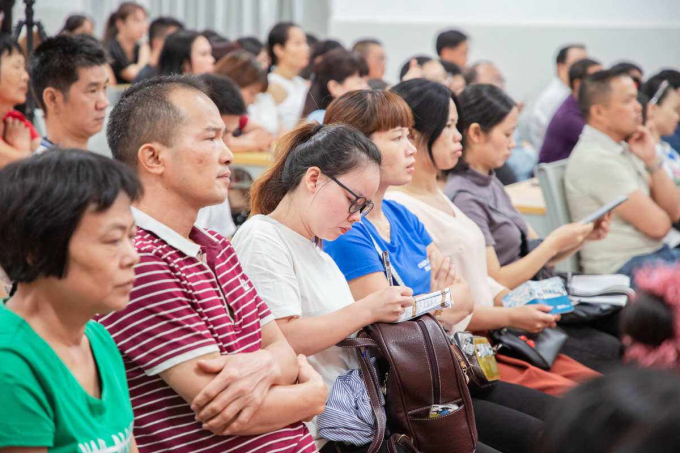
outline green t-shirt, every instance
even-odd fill
[[[101,387],[101,400],[87,393],[54,351],[24,320],[0,303],[0,446],[47,447],[49,452],[62,453],[80,453],[99,452],[122,453],[129,452],[133,426],[133,416],[124,367],[120,354],[114,342],[103,326],[93,321],[88,322],[85,331],[98,367]]]

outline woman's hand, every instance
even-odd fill
[[[532,333],[537,333],[542,331],[546,328],[556,326],[556,322],[560,319],[560,315],[552,315],[548,313],[553,309],[550,306],[542,304],[533,304],[531,305],[525,305],[512,308],[510,314],[510,327],[514,327]]]
[[[587,240],[592,241],[601,240],[605,238],[610,232],[611,224],[612,213],[610,212],[603,217],[595,222],[594,227],[592,232],[588,235]]]
[[[593,223],[586,224],[576,223],[571,223],[562,226],[553,231],[545,238],[544,242],[547,242],[552,248],[555,254],[574,249],[582,245],[582,244],[595,228]]]
[[[30,131],[26,125],[20,120],[13,118],[9,118],[4,121],[4,139],[10,146],[23,153],[29,153],[31,150],[31,144]]]
[[[445,322],[447,319],[447,312],[451,314],[455,313],[455,320],[449,320],[449,324],[455,324],[471,314],[474,308],[474,298],[469,285],[463,278],[457,275],[454,280],[454,281],[449,287],[451,292],[451,296],[453,304],[451,308],[443,310],[442,314],[442,318]]]
[[[428,255],[430,262],[432,271],[431,272],[431,280],[430,291],[436,291],[443,290],[454,283],[456,274],[455,267],[451,262],[451,257],[444,257],[439,253],[437,249],[433,249]]]
[[[374,293],[357,302],[364,304],[369,311],[369,319],[373,322],[385,322],[389,323],[396,322],[404,312],[405,309],[412,307],[415,303],[412,289],[401,286],[390,286]]]
[[[327,397],[327,389],[322,377],[309,363],[304,355],[298,355],[298,384],[308,386],[309,395],[315,395],[316,406],[315,415],[320,414],[324,410]],[[314,416],[313,416],[303,421],[308,422],[312,420]]]

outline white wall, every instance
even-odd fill
[[[360,37],[375,36],[384,42],[388,56],[386,79],[393,82],[398,79],[398,70],[408,57],[418,53],[435,54],[434,44],[439,30],[454,27],[462,29],[472,37],[470,63],[481,58],[495,61],[506,77],[508,91],[516,100],[528,102],[546,84],[554,73],[554,58],[559,47],[568,42],[584,42],[593,56],[607,65],[624,58],[638,63],[650,74],[662,67],[680,67],[680,2],[676,0],[533,0],[470,0],[466,1],[436,0],[334,0],[329,25],[329,35],[340,38],[349,45]]]

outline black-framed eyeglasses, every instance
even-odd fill
[[[365,197],[358,195],[334,177],[329,175],[325,175],[354,197],[354,199],[351,203],[348,211],[350,215],[359,212],[362,218],[366,216],[373,208],[374,206],[373,202]]]

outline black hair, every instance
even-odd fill
[[[457,47],[464,42],[468,40],[468,36],[460,30],[452,29],[441,32],[438,36],[436,40],[436,51],[439,56],[441,56],[441,53],[444,48],[453,48]]]
[[[348,51],[343,48],[337,48],[325,54],[322,60],[315,65],[314,70],[315,77],[307,94],[305,104],[302,115],[304,117],[315,110],[320,109],[326,109],[333,99],[328,87],[329,81],[335,81],[342,84],[347,78],[355,74],[365,77],[365,63],[360,55]]]
[[[657,75],[662,78],[669,81],[669,84],[675,89],[680,88],[680,71],[672,69],[665,69],[660,71]]]
[[[7,54],[9,56],[16,52],[22,55],[24,55],[22,50],[17,41],[10,34],[0,33],[0,66],[3,57]]]
[[[177,130],[184,120],[181,107],[176,105],[170,100],[170,96],[173,91],[183,89],[197,91],[209,96],[210,91],[198,76],[188,75],[172,75],[170,76],[160,76],[138,82],[127,89],[111,112],[107,125],[106,133],[108,144],[114,158],[136,168],[137,162],[137,153],[140,147],[146,143],[157,142],[169,147],[174,140]]]
[[[307,32],[305,33],[307,42],[309,46],[312,46],[316,44],[320,41],[318,37],[311,33]]]
[[[200,34],[206,38],[211,44],[216,43],[228,43],[231,41],[223,35],[212,29],[204,29]]]
[[[680,418],[680,381],[676,373],[646,369],[622,368],[603,377],[594,379],[577,387],[558,400],[547,419],[542,448],[536,451],[548,451],[554,453],[645,453],[649,452],[662,453],[677,452],[680,448],[680,438],[677,434],[677,425]]]
[[[461,68],[456,64],[448,61],[442,60],[440,59],[439,61],[442,65],[448,74],[451,76],[463,75],[463,72]]]
[[[239,89],[235,82],[226,76],[215,74],[203,74],[198,77],[209,88],[209,96],[217,107],[221,115],[235,115],[240,116],[246,114],[246,106]]]
[[[313,78],[313,74],[317,65],[319,64],[326,54],[335,49],[344,49],[343,45],[338,40],[332,39],[328,39],[316,42],[313,46],[307,67],[302,70],[299,75],[301,77],[308,80]],[[367,73],[367,66],[366,71]]]
[[[63,27],[57,35],[68,34],[72,33],[83,25],[86,21],[94,22],[91,18],[87,16],[78,14],[74,14],[67,17]]]
[[[9,164],[0,170],[0,204],[3,208],[3,215],[0,219],[0,265],[14,283],[30,283],[40,277],[64,278],[68,269],[68,247],[73,234],[86,211],[93,206],[98,213],[111,207],[120,193],[125,193],[133,202],[141,196],[142,188],[137,176],[126,166],[109,158],[82,150],[68,149],[53,149],[41,154]]]
[[[566,63],[567,58],[569,50],[576,48],[577,49],[581,49],[585,50],[586,49],[585,45],[581,44],[571,44],[561,48],[558,52],[557,56],[556,57],[556,63],[558,64],[562,64]]]
[[[602,70],[587,76],[582,81],[579,89],[578,98],[579,108],[587,121],[590,115],[590,109],[592,106],[602,102],[611,95],[611,81],[618,77],[631,77],[625,73],[615,73],[610,70]]]
[[[647,116],[647,107],[650,100],[651,99],[647,95],[640,91],[638,91],[637,100],[640,104],[641,105],[642,119],[642,123],[644,126],[647,122],[648,117]]]
[[[643,70],[642,67],[634,63],[625,61],[612,65],[609,69],[613,72],[617,73],[622,72],[629,73],[632,71],[637,71],[643,74]]]
[[[257,38],[253,36],[238,38],[236,41],[241,47],[243,50],[247,51],[257,57],[260,53],[264,47],[263,43]]]
[[[150,45],[156,37],[167,36],[167,30],[172,28],[176,28],[180,30],[184,29],[184,24],[180,21],[173,17],[165,16],[155,18],[150,24],[148,32],[149,40]]]
[[[195,31],[185,30],[177,30],[167,37],[160,55],[158,65],[158,75],[183,74],[183,66],[185,62],[191,62],[191,58],[192,46],[196,39],[202,35]]]
[[[663,74],[656,74],[649,78],[639,90],[651,99],[655,96],[661,85],[667,79],[663,78]],[[662,92],[657,101],[658,106],[665,100],[669,93],[673,88],[671,85],[670,81],[669,81],[666,89]]]
[[[487,84],[473,84],[467,86],[458,98],[457,106],[459,117],[458,128],[462,135],[463,155],[453,170],[458,172],[467,170],[468,166],[466,159],[467,132],[472,124],[478,124],[483,133],[489,133],[492,129],[505,120],[516,104],[506,93],[495,85]]]
[[[434,164],[432,147],[443,131],[448,121],[450,101],[455,99],[453,93],[442,84],[421,78],[417,78],[397,84],[389,90],[396,93],[404,99],[411,109],[414,119],[413,129],[417,131],[427,147],[430,158]]]
[[[276,65],[278,61],[274,51],[275,44],[284,47],[289,38],[290,29],[295,27],[300,28],[298,25],[292,22],[279,22],[272,28],[268,36],[267,44],[267,48],[270,58],[272,66]]]
[[[418,55],[409,58],[401,67],[400,72],[399,80],[402,80],[409,70],[411,61],[415,59],[418,65],[422,67],[425,64],[433,60],[433,58],[425,55]]]
[[[633,303],[627,305],[622,311],[620,317],[621,330],[623,334],[629,336],[636,342],[651,346],[659,346],[665,341],[674,337],[674,314],[672,309],[666,304],[662,298],[644,291],[638,291],[638,294]]]
[[[588,71],[592,66],[601,65],[598,61],[589,58],[585,58],[575,62],[569,69],[569,85],[572,90],[574,88],[574,84],[576,80],[581,80],[588,75]]]
[[[101,44],[93,37],[84,35],[61,35],[47,39],[35,49],[30,60],[29,65],[30,80],[34,96],[44,113],[47,114],[47,108],[44,102],[43,93],[49,87],[53,87],[66,96],[71,86],[78,81],[78,69],[87,68],[109,64],[107,53]]]
[[[251,189],[251,215],[271,213],[278,205],[286,194],[296,189],[307,170],[312,167],[318,167],[325,176],[338,177],[372,162],[379,167],[382,161],[380,152],[374,143],[361,132],[350,126],[342,124],[322,126],[314,122],[308,122],[298,127],[285,136],[278,142],[275,154],[277,158],[272,167],[256,180]]]

